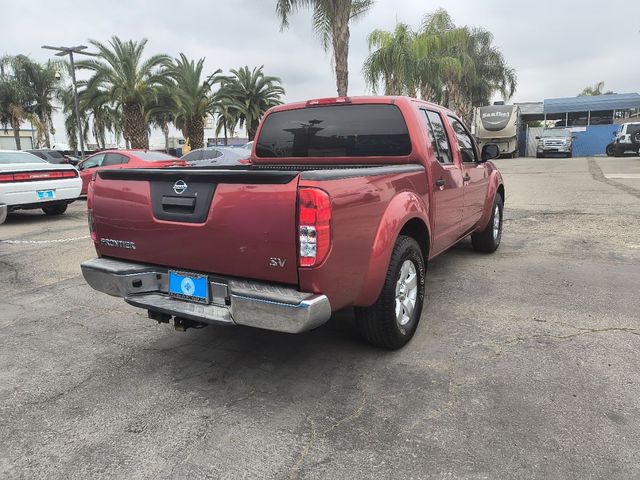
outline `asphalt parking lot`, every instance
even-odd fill
[[[74,203],[66,214],[55,219],[32,211],[11,216],[0,231],[0,478],[638,478],[640,474],[640,206],[640,159],[634,158],[498,160],[506,181],[506,217],[502,245],[494,255],[476,254],[466,241],[429,264],[426,306],[415,338],[405,349],[395,352],[375,350],[358,339],[347,311],[320,329],[296,336],[251,329],[214,327],[181,333],[146,319],[146,313],[90,289],[80,275],[79,262],[95,256],[86,225],[84,200]]]

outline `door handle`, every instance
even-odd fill
[[[436,180],[436,186],[441,187],[445,186],[445,182],[446,183],[444,179],[440,179]]]
[[[471,176],[470,178],[469,174],[465,174],[463,177],[463,181],[466,182],[470,181],[471,180]]]

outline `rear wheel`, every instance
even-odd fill
[[[66,212],[67,208],[67,204],[59,204],[57,205],[56,205],[44,207],[42,209],[45,214],[50,216],[55,215],[60,215]]]
[[[383,288],[377,300],[372,306],[363,308],[356,308],[355,312],[358,329],[366,341],[375,346],[391,349],[397,349],[407,344],[414,334],[420,319],[424,298],[426,268],[422,252],[417,242],[412,238],[400,235],[394,247]]]
[[[487,226],[483,231],[474,233],[471,236],[472,244],[475,250],[487,253],[493,253],[499,247],[501,239],[503,224],[503,200],[500,193],[496,193],[492,210],[492,214]]]

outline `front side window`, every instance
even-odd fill
[[[296,157],[357,157],[380,156],[407,156],[411,151],[411,143],[408,130],[400,109],[392,104],[348,104],[313,107],[275,112],[269,115],[265,120],[259,137],[256,141],[256,153],[258,157],[269,158]]]
[[[437,156],[438,162],[444,164],[452,164],[453,162],[450,149],[450,145],[444,125],[440,116],[437,112],[426,110],[425,112],[427,119],[428,126],[434,152]]]
[[[450,123],[454,131],[461,154],[462,162],[465,163],[473,163],[478,161],[474,144],[474,143],[470,135],[460,121],[453,117],[449,116]]]

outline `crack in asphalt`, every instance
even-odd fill
[[[588,164],[589,168],[589,172],[594,180],[607,184],[616,188],[637,198],[640,198],[640,190],[610,179],[605,177],[600,167],[597,163],[595,159],[589,157]]]
[[[307,417],[307,423],[309,423],[311,428],[310,438],[301,452],[298,459],[292,467],[289,474],[289,479],[293,480],[299,478],[300,472],[305,460],[315,444],[316,440],[320,437],[330,433],[344,423],[357,419],[362,413],[366,405],[366,396],[363,395],[361,403],[355,411],[350,414],[343,417],[336,421],[330,426],[322,431],[318,432],[315,421],[311,417]]]

